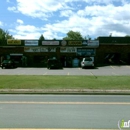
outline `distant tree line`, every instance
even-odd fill
[[[67,36],[62,39],[64,40],[83,40],[84,39],[80,33],[80,32],[69,31],[67,34]],[[44,36],[42,34],[39,39],[40,40],[45,40]],[[54,40],[56,40],[56,38],[51,39]]]
[[[70,30],[72,31],[69,31],[66,35],[68,36],[64,37],[63,36],[63,40],[89,40],[87,39],[91,40],[91,38],[89,37],[83,37],[80,32],[74,31]],[[0,40],[14,39],[16,39],[11,35],[9,33],[9,32],[4,30],[0,28]],[[42,33],[41,36],[40,35],[39,40],[45,40],[45,39]],[[125,37],[130,37],[130,35],[126,35]],[[97,40],[100,38],[98,37],[96,38],[94,39]],[[51,40],[56,40],[56,38],[54,38]]]
[[[83,37],[80,32],[76,32],[71,30],[71,31],[68,32],[66,37],[63,37],[63,40],[86,40],[87,38],[88,37]],[[14,39],[16,39],[11,35],[9,33],[9,32],[4,30],[0,28],[0,40]],[[39,40],[45,40],[45,38],[42,33],[41,36],[40,35]],[[56,40],[56,38],[51,39],[54,40]]]
[[[14,37],[13,36],[9,34],[9,32],[4,30],[0,28],[0,40],[1,40],[14,39]]]

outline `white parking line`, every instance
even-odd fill
[[[48,73],[46,72],[42,75],[46,75]]]
[[[94,76],[95,75],[91,72],[90,71],[90,75]]]
[[[19,101],[0,101],[0,104],[39,104],[48,105],[48,104],[52,105],[56,104],[54,105],[130,105],[130,102],[37,102],[33,101],[35,102],[31,101],[33,102]]]
[[[109,66],[113,69],[115,69],[115,67],[111,66]]]

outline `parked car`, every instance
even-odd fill
[[[94,57],[86,57],[84,58],[83,58],[81,62],[81,66],[82,68],[89,67],[93,67],[94,69]]]
[[[50,58],[49,60],[48,58],[47,64],[47,68],[50,69],[62,69],[62,65],[60,61],[59,60],[54,58]]]
[[[15,62],[12,60],[3,60],[2,64],[1,62],[1,66],[2,70],[4,68],[15,68],[16,66]]]

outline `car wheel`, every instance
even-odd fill
[[[84,67],[81,68],[84,69]]]

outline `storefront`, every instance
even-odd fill
[[[76,41],[54,40],[46,40],[42,41],[38,40],[7,40],[7,41],[6,45],[1,47],[2,51],[3,52],[0,52],[1,57],[3,55],[9,56],[9,57],[17,62],[19,66],[27,66],[32,67],[30,66],[41,67],[46,67],[46,65],[48,58],[52,58],[54,57],[60,60],[61,61],[63,66],[66,67],[74,67],[74,65],[76,62],[77,61],[79,62],[78,66],[80,66],[80,61],[81,61],[83,57],[93,56],[94,58],[96,55],[96,48],[100,47],[99,46],[99,41],[95,40],[84,40]],[[26,60],[26,64],[25,62]]]
[[[101,46],[97,48],[96,52],[97,52],[96,56],[97,58],[98,64],[105,65],[103,64],[108,65],[115,65],[130,64],[130,37],[99,37],[100,45]]]
[[[16,66],[22,66],[22,60],[23,54],[21,53],[10,53],[9,58],[10,59],[14,61],[16,61],[14,62],[18,65]]]

